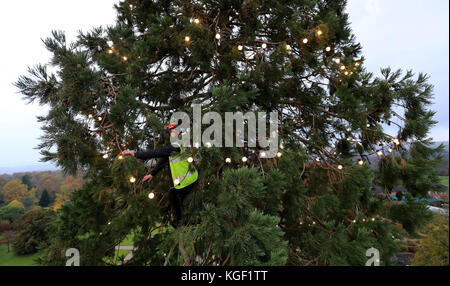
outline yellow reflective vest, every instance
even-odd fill
[[[171,173],[172,178],[175,189],[182,189],[192,184],[197,181],[198,177],[198,173],[193,163],[189,163],[186,156],[184,148],[178,143],[172,144],[180,148],[180,152],[173,156],[169,156],[169,161]]]

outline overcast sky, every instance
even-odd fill
[[[13,84],[20,75],[25,74],[27,66],[48,62],[50,55],[42,44],[41,39],[49,36],[52,29],[64,30],[69,40],[73,40],[80,29],[84,31],[96,26],[113,24],[115,19],[113,4],[119,2],[111,0],[94,1],[88,0],[69,1],[53,0],[16,0],[2,2],[0,13],[0,33],[2,40],[0,47],[1,62],[0,77],[0,167],[39,165],[39,151],[34,149],[39,142],[39,137],[42,133],[35,117],[46,114],[47,109],[36,104],[28,105],[21,98]],[[368,71],[378,73],[380,68],[389,66],[395,69],[412,69],[416,72],[423,72],[431,75],[431,82],[435,87],[435,104],[432,108],[437,111],[436,120],[440,122],[433,130],[431,135],[437,141],[448,140],[449,136],[449,6],[449,0],[350,0],[348,7],[353,30],[362,45]]]

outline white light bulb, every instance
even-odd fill
[[[231,163],[231,158],[226,158],[225,161],[227,163]]]
[[[218,41],[221,37],[222,36],[218,33],[216,33],[215,37]]]
[[[383,154],[383,152],[381,150],[377,152],[378,157],[379,156],[382,156]]]
[[[149,198],[150,199],[154,199],[155,195],[152,191],[151,194],[150,192],[148,196]]]
[[[189,42],[191,40],[190,36],[185,36],[185,42]]]
[[[394,143],[395,145],[399,145],[400,143],[399,139],[395,138],[397,139],[394,139]]]
[[[244,163],[248,161],[247,157],[243,156],[245,157],[242,157],[242,162],[244,162]]]
[[[190,157],[186,160],[190,163],[191,163],[195,160],[191,157]]]
[[[180,183],[181,182],[177,179],[174,180],[174,185],[179,185]]]
[[[364,161],[363,160],[359,160],[358,163],[359,165],[363,165],[364,163]]]
[[[109,54],[112,54],[113,52],[112,48],[111,50],[110,48],[108,51]]]
[[[280,149],[284,149],[284,145],[282,144],[280,144]]]
[[[286,46],[286,48],[289,52],[292,48],[288,43]]]
[[[370,124],[367,124],[366,127],[369,128],[370,126]]]
[[[92,116],[94,115],[90,114],[89,113],[88,118],[92,119],[94,117]]]
[[[343,64],[340,68],[341,70],[345,70],[345,66]]]
[[[343,166],[342,165],[338,165],[338,169],[341,170],[343,169]]]
[[[331,51],[331,47],[327,46],[329,47],[326,47],[325,51],[326,49],[326,52],[330,52]]]
[[[129,180],[131,183],[135,183],[136,182],[136,178],[134,178],[133,176],[129,178]]]
[[[278,151],[277,156],[279,159],[282,155],[282,153],[280,152],[279,153]]]
[[[102,121],[102,117],[98,117],[98,121]]]
[[[318,156],[315,160],[318,162],[320,162],[320,158]]]
[[[126,56],[124,56],[122,57],[123,61],[127,61],[128,59],[128,57]]]
[[[261,159],[262,158],[266,157],[266,153],[265,152],[261,152],[260,155]]]
[[[104,160],[105,159],[106,159],[110,156],[107,154],[105,154],[102,156]]]
[[[123,160],[125,158],[121,155],[119,155],[118,159],[121,160]]]
[[[267,48],[267,44],[265,43],[263,43],[262,46],[263,49],[266,49]]]
[[[200,22],[201,21],[197,18],[195,18],[194,21],[195,24],[199,24]]]
[[[335,63],[338,64],[340,64],[340,59],[338,57],[336,60],[335,58]]]
[[[241,51],[242,51],[244,47],[242,45],[238,45],[238,50]]]
[[[390,147],[388,150],[389,153],[392,153],[393,151],[392,147],[391,149]]]
[[[317,33],[318,36],[320,36],[324,33],[320,30],[318,30]]]
[[[304,44],[307,44],[308,43],[308,39],[306,38],[304,38],[303,41]]]

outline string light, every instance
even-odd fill
[[[383,153],[380,149],[377,153],[378,156],[382,156],[383,154]]]
[[[131,183],[135,183],[136,182],[136,178],[132,176],[129,178],[129,180]]]
[[[88,118],[92,119],[94,117],[92,116],[94,115],[90,114],[89,113]]]
[[[331,47],[327,46],[329,47],[326,47],[325,51],[328,52],[332,51],[331,50]]]
[[[394,142],[395,145],[399,145],[400,143],[399,139],[395,138],[393,142]]]
[[[238,50],[241,51],[242,51],[244,47],[242,45],[238,45]]]
[[[358,161],[359,166],[360,165],[363,165],[364,163],[364,161],[362,159]]]
[[[373,221],[375,221],[375,218],[370,219]]]
[[[320,158],[318,156],[315,160],[318,162],[320,162]]]
[[[317,32],[317,35],[320,36],[323,34],[322,30],[319,29]]]
[[[343,74],[348,75],[349,75],[348,71],[347,71]]]
[[[113,54],[113,50],[111,49],[109,49],[108,52],[109,54]]]
[[[289,52],[292,48],[288,43],[286,46],[286,48]]]
[[[267,44],[265,43],[263,43],[262,46],[263,49],[266,49],[267,48]]]
[[[102,121],[102,117],[98,117],[98,119],[97,117],[98,121]]]
[[[227,163],[231,163],[231,158],[226,158],[225,161]]]
[[[367,128],[371,127],[370,124],[367,124],[366,126]]]
[[[280,149],[284,149],[284,145],[282,144],[280,144]]]
[[[129,8],[132,9],[134,7],[133,4],[129,4]]]
[[[180,183],[179,179],[175,179],[174,181],[174,185],[179,185]]]
[[[103,159],[108,159],[109,155],[107,154],[105,154],[101,157],[103,157]]]
[[[343,166],[342,165],[338,165],[338,169],[341,170],[343,169]]]
[[[355,65],[357,67],[361,64],[358,62],[356,62]]]
[[[121,155],[119,155],[118,158],[119,160],[123,160],[125,158]]]
[[[218,33],[216,33],[215,37],[218,41],[221,37],[222,36]]]
[[[195,18],[194,21],[194,23],[198,25],[199,23],[200,25],[200,20],[197,18]]]
[[[243,158],[242,156],[242,162],[244,162],[244,163],[248,161],[248,158],[244,156]]]
[[[266,153],[265,152],[261,152],[260,155],[260,157],[264,158],[265,156],[266,158]]]
[[[343,64],[340,68],[341,70],[345,70],[346,68]]]
[[[191,40],[190,36],[185,36],[185,40],[184,38],[185,42],[189,42]]]
[[[124,56],[122,57],[123,61],[127,61],[128,59],[128,57],[126,56]]]
[[[337,58],[333,61],[337,64],[340,64],[340,60],[341,59]]]
[[[282,155],[282,153],[280,152],[279,153],[278,151],[277,156],[279,159]]]
[[[388,150],[389,153],[392,153],[393,151],[392,147],[391,149],[390,147]]]
[[[154,199],[155,195],[152,191],[151,194],[150,192],[148,196],[149,198],[150,199]]]
[[[190,163],[191,163],[195,160],[191,157],[190,157],[186,160]]]
[[[306,38],[303,39],[303,44],[307,44],[308,43],[308,39]]]

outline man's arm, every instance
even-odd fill
[[[180,148],[172,145],[170,145],[159,149],[146,151],[142,152],[136,152],[134,155],[136,158],[145,160],[155,158],[160,158],[169,157],[172,152],[180,152]]]
[[[150,172],[151,175],[154,176],[169,163],[169,161],[168,157],[162,157],[157,163],[156,165]]]

